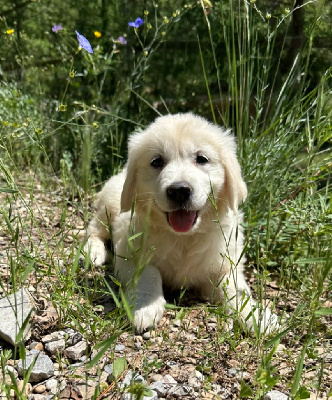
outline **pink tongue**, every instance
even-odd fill
[[[191,211],[179,210],[177,211],[169,212],[169,220],[170,224],[175,231],[178,232],[188,232],[192,227],[195,221],[196,215],[196,211]]]

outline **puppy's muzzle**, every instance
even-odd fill
[[[181,208],[185,206],[188,201],[189,201],[193,191],[192,187],[186,182],[176,182],[169,186],[166,190],[167,197],[170,202],[174,205]]]

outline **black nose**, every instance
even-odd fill
[[[185,182],[177,182],[168,187],[166,191],[168,199],[179,205],[183,205],[189,199],[192,192],[192,188]]]

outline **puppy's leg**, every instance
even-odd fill
[[[164,306],[166,302],[163,295],[162,280],[159,270],[151,265],[146,266],[138,278],[137,284],[133,287],[133,279],[135,272],[135,268],[131,267],[127,261],[123,259],[117,259],[116,267],[115,268],[121,282],[127,286],[127,295],[129,300],[133,306],[134,310],[134,324],[136,331],[141,332],[156,325],[162,318],[164,311]]]
[[[98,195],[95,204],[97,210],[96,214],[88,226],[87,233],[88,240],[84,248],[87,254],[89,254],[91,259],[96,265],[101,266],[107,261],[108,253],[105,247],[105,243],[110,236],[108,227],[112,224],[114,220],[120,213],[120,202],[123,185],[127,171],[123,171],[114,176],[108,181],[106,183],[101,191]]]
[[[105,243],[109,237],[109,232],[107,228],[108,224],[108,219],[107,214],[105,208],[104,210],[100,209],[95,216],[91,221],[87,229],[87,234],[88,238],[87,242],[84,247],[85,252],[89,255],[92,262],[98,266],[102,265],[106,262],[108,258],[108,254],[105,245]]]
[[[261,332],[268,334],[278,329],[279,327],[277,316],[271,312],[269,308],[260,308],[256,302],[252,297],[250,289],[246,282],[242,271],[237,271],[235,267],[229,274],[225,275],[215,290],[214,301],[225,301],[226,307],[232,313],[236,312],[236,313],[244,323],[249,330],[253,332],[255,323]]]

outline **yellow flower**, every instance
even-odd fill
[[[6,34],[10,35],[14,33],[14,29],[8,29],[6,32]]]
[[[100,38],[102,36],[101,32],[97,31],[94,31],[94,34],[96,38]]]

